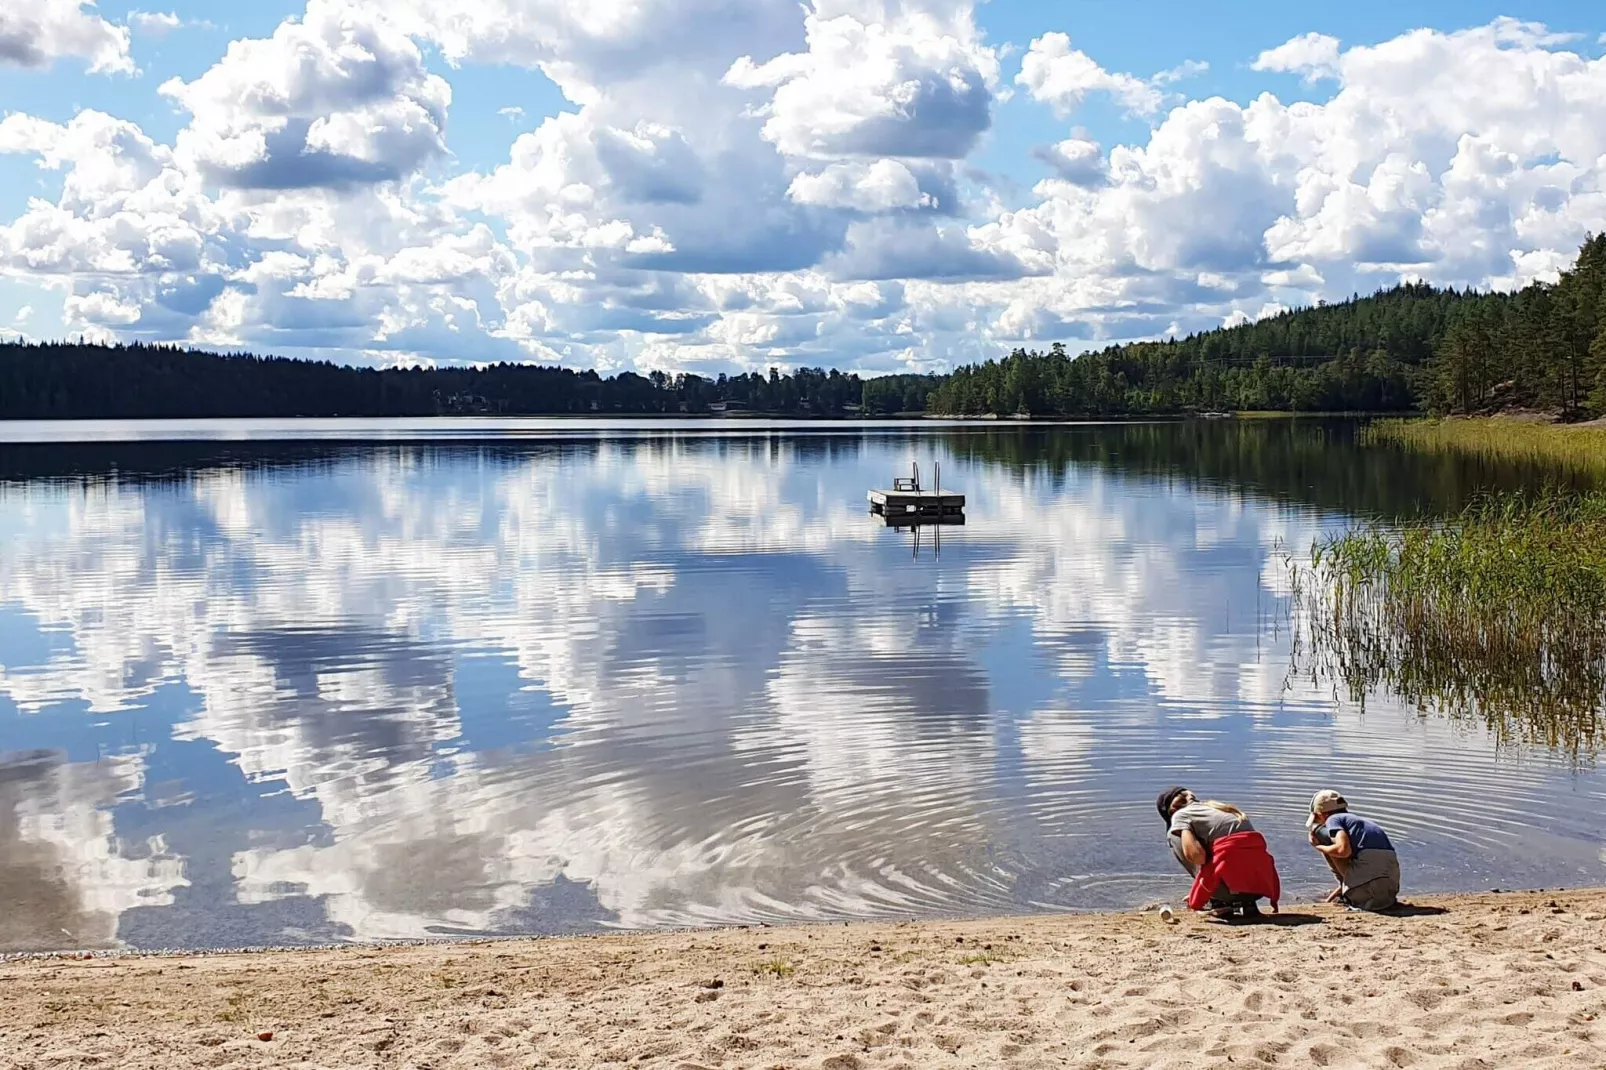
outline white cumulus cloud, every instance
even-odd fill
[[[128,24],[133,28],[148,36],[155,37],[162,37],[183,26],[184,22],[173,12],[150,12],[137,10],[129,13]]]
[[[128,29],[109,22],[96,14],[94,0],[14,0],[0,10],[0,63],[31,67],[49,67],[58,57],[71,56],[85,59],[91,72],[132,74],[135,68],[129,53],[130,36]]]
[[[1037,157],[1052,167],[1062,179],[1073,184],[1084,186],[1098,184],[1104,180],[1108,172],[1108,165],[1101,147],[1097,142],[1081,137],[1072,137],[1038,150]]]
[[[445,80],[426,71],[419,47],[376,12],[338,0],[311,0],[302,19],[284,21],[270,38],[234,41],[221,61],[192,82],[170,79],[160,90],[191,113],[191,124],[178,136],[177,149],[210,179],[225,185],[272,189],[346,185],[399,180],[445,150],[444,131],[452,91]]]
[[[667,88],[688,71],[729,64],[743,43],[767,55],[792,47],[800,40],[796,0],[456,0],[448,5],[435,0],[391,0],[382,6],[386,16],[407,32],[436,43],[450,62],[508,64],[542,69],[575,104],[593,103],[619,82],[658,77]]]
[[[918,8],[872,19],[855,4],[818,0],[805,17],[807,51],[784,54],[761,64],[744,55],[724,75],[727,85],[770,92],[763,135],[789,156],[872,156],[962,158],[991,125],[991,108],[1000,70],[995,52],[982,42],[967,7],[942,14]]]
[[[63,326],[96,337],[171,339],[381,363],[511,359],[598,367],[710,372],[817,363],[889,372],[986,358],[1020,342],[1085,344],[1173,333],[1404,279],[1508,288],[1554,272],[1606,215],[1606,65],[1568,36],[1509,18],[1458,31],[1418,30],[1364,45],[1308,34],[1240,62],[1311,79],[1310,100],[1187,98],[1196,62],[1148,76],[1111,72],[1050,27],[1036,36],[1012,82],[999,72],[1008,45],[983,37],[970,0],[458,0],[312,0],[267,36],[236,41],[195,77],[161,83],[182,117],[176,137],[100,109],[47,118],[20,110],[0,117],[0,151],[28,158],[43,172],[40,192],[0,218],[0,272],[64,292]],[[452,84],[473,64],[538,68],[568,99],[554,114],[516,115],[501,153],[448,144]],[[1010,86],[1068,116],[1096,97],[1149,120],[1125,142],[1065,123],[1034,152],[1048,173],[1031,191],[1011,189],[986,138]],[[98,17],[89,5],[29,5],[33,40],[46,12]],[[138,33],[170,25],[166,16],[129,17]]]
[[[193,271],[201,268],[209,242],[220,243],[227,226],[204,199],[191,196],[175,167],[172,150],[149,139],[135,124],[87,109],[63,125],[15,113],[0,121],[0,152],[35,155],[42,167],[63,173],[61,198],[56,204],[35,198],[18,220],[0,226],[0,265],[27,275],[94,276],[139,276],[170,271]],[[131,322],[120,313],[119,323]]]
[[[1091,149],[1073,143],[1066,161],[1045,153],[1062,173],[1041,185],[1038,205],[999,217],[1000,238],[1052,251],[1058,265],[1053,279],[1027,280],[1010,296],[999,325],[1031,337],[1161,335],[1181,310],[1194,328],[1219,322],[1237,308],[1329,298],[1408,277],[1475,286],[1515,287],[1555,269],[1606,214],[1606,131],[1587,118],[1606,106],[1606,64],[1569,50],[1543,28],[1502,20],[1461,32],[1415,31],[1372,46],[1342,49],[1330,39],[1301,38],[1260,58],[1262,69],[1328,72],[1339,84],[1326,102],[1285,104],[1268,93],[1243,106],[1220,99],[1194,101],[1172,111],[1144,144],[1113,147],[1100,181],[1091,185],[1075,165],[1095,162]]]
[[[1252,65],[1253,70],[1301,74],[1308,80],[1338,77],[1341,41],[1329,35],[1312,32],[1292,39],[1277,47],[1260,53]]]
[[[1146,116],[1157,112],[1165,102],[1165,94],[1154,84],[1126,73],[1107,71],[1085,53],[1072,47],[1070,36],[1054,31],[1034,40],[1022,61],[1022,68],[1016,79],[1035,99],[1050,104],[1061,115],[1072,113],[1090,94],[1106,94],[1129,112]],[[1179,70],[1163,76],[1164,81],[1173,81],[1185,74]]]
[[[896,160],[882,159],[869,164],[853,163],[832,164],[819,173],[801,172],[793,180],[788,191],[792,200],[798,203],[875,212],[932,205],[932,197],[921,190],[917,179],[907,166]]]

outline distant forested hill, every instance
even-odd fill
[[[931,411],[948,414],[1155,414],[1213,410],[1378,411],[1427,410],[1459,413],[1530,407],[1577,417],[1606,414],[1606,308],[1606,237],[1593,237],[1583,246],[1577,263],[1554,284],[1535,284],[1513,294],[1486,294],[1407,284],[1341,303],[1292,311],[1251,324],[1215,330],[1178,340],[1130,344],[1072,358],[1058,345],[1046,353],[1019,351],[1003,359],[960,369],[930,395]]]
[[[242,355],[221,355],[178,347],[62,344],[0,345],[0,419],[346,416],[409,416],[482,413],[512,415],[706,413],[723,409],[827,417],[859,412],[866,386],[856,375],[808,368],[787,374],[706,377],[622,374],[609,378],[562,368],[501,364],[480,368],[374,370],[320,362]],[[918,392],[922,406],[931,383]]]

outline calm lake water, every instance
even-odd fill
[[[1243,805],[1267,834],[1293,896],[1326,891],[1327,870],[1303,842],[1303,811],[1312,790],[1333,785],[1391,830],[1405,860],[1408,891],[1606,883],[1600,816],[1606,783],[1588,759],[1495,745],[1493,734],[1373,696],[1363,709],[1291,670],[1285,548],[1299,549],[1355,518],[1429,515],[1537,475],[1359,448],[1348,424],[1227,422],[1063,427],[829,427],[522,422],[517,440],[493,425],[408,424],[298,425],[287,443],[263,426],[8,428],[0,470],[0,948],[187,947],[1133,906],[1186,893],[1151,800],[1172,781]],[[867,513],[864,494],[914,461],[970,497],[965,526],[893,531]]]

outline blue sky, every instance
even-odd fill
[[[318,0],[253,4],[37,1],[8,30],[0,74],[0,331],[27,337],[145,338],[379,363],[517,359],[600,367],[706,371],[817,363],[874,372],[934,368],[1060,340],[1075,349],[1204,328],[1408,278],[1506,288],[1553,276],[1586,234],[1606,226],[1600,171],[1606,13],[1587,3],[1359,2],[1331,5],[892,0],[484,0]]]

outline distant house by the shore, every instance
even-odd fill
[[[434,391],[434,400],[438,414],[463,415],[484,415],[505,413],[508,407],[507,401],[502,399],[491,400],[482,395],[467,393],[454,393],[443,396],[440,391]]]

